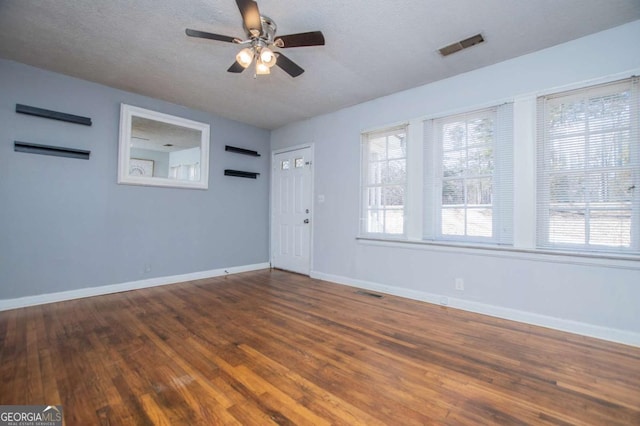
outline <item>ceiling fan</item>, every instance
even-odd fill
[[[238,44],[245,47],[236,54],[236,61],[227,71],[233,73],[241,73],[255,60],[255,75],[270,74],[270,68],[276,65],[292,77],[296,77],[302,74],[305,70],[280,52],[272,50],[275,48],[286,48],[325,45],[325,40],[321,31],[317,31],[285,35],[276,37],[277,26],[273,20],[260,14],[256,0],[235,0],[243,19],[243,25],[247,38],[243,40],[238,38],[190,29],[185,29],[188,36]]]

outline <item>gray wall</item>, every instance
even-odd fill
[[[633,260],[622,262],[567,256],[546,256],[534,252],[529,254],[408,244],[386,244],[356,240],[359,230],[360,136],[361,132],[424,117],[436,117],[516,100],[520,123],[515,128],[525,128],[525,132],[516,135],[515,202],[516,212],[514,216],[517,236],[535,229],[535,172],[533,143],[525,142],[525,137],[532,137],[535,120],[535,93],[574,84],[587,85],[597,79],[626,77],[640,70],[640,20],[635,22],[511,60],[293,124],[272,131],[272,149],[280,149],[310,142],[314,142],[314,192],[324,200],[314,204],[313,277],[358,285],[370,284],[404,295],[416,295],[437,301],[448,296],[450,305],[532,321],[552,323],[548,318],[560,319],[567,330],[580,331],[572,322],[602,327],[601,338],[618,330],[633,332],[635,344],[640,345],[640,262]],[[465,278],[465,292],[455,291],[454,282],[457,277]],[[528,99],[531,115],[522,113],[522,98]],[[520,248],[535,250],[534,237],[529,248],[520,242]]]
[[[165,102],[0,59],[0,299],[7,299],[250,264],[268,262],[269,131]],[[116,183],[120,102],[211,124],[211,138],[209,189],[205,191],[122,185]],[[89,161],[13,152],[14,140],[91,150]],[[16,103],[91,117],[94,125],[89,127],[14,113]],[[262,173],[257,180],[227,177],[222,174],[226,167]],[[224,152],[225,143],[259,151],[263,157],[250,157]],[[145,272],[147,264],[152,271]]]

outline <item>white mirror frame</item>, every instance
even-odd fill
[[[133,106],[122,103],[120,117],[119,155],[118,166],[118,184],[170,187],[179,188],[208,189],[209,151],[210,128],[209,124],[199,122]],[[200,163],[200,181],[195,181],[178,180],[161,177],[135,176],[129,174],[132,127],[132,120],[134,116],[192,129],[196,130],[201,132],[200,151],[201,156]]]

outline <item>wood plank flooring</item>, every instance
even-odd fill
[[[356,293],[354,288],[336,285],[277,270],[265,270],[193,282],[0,312],[0,404],[63,404],[65,425],[215,425],[235,424],[326,425],[450,425],[513,424],[552,425],[640,425],[640,349],[390,296],[376,298]]]

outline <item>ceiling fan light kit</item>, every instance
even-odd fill
[[[325,41],[322,32],[317,31],[293,34],[276,37],[277,26],[273,20],[265,16],[260,15],[257,4],[254,0],[235,0],[243,19],[243,25],[247,39],[242,40],[238,38],[196,30],[186,29],[187,36],[207,39],[238,44],[244,46],[236,55],[236,62],[229,67],[227,71],[233,73],[241,73],[255,61],[255,76],[270,74],[270,69],[276,65],[292,77],[296,77],[302,74],[304,70],[280,52],[275,52],[274,48],[284,48],[325,45]]]

